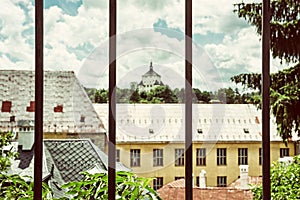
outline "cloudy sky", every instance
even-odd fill
[[[148,70],[151,60],[154,68],[162,77],[162,81],[172,87],[184,87],[184,0],[119,0],[117,8],[117,27],[118,51],[117,55],[118,83],[119,87],[127,87],[131,81],[139,82],[141,75]],[[107,87],[108,79],[108,0],[45,0],[44,21],[45,25],[44,60],[46,70],[74,70],[84,86],[103,88]],[[239,19],[233,11],[234,5],[239,0],[193,0],[193,65],[194,75],[193,86],[198,87],[203,90],[213,90],[218,87],[235,86],[228,80],[231,76],[246,72],[261,72],[261,43],[255,29],[247,24],[243,19]],[[0,19],[0,69],[34,69],[34,0],[1,0]],[[272,72],[282,68],[278,61],[272,60]]]

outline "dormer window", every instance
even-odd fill
[[[247,128],[242,129],[244,130],[244,133],[249,133],[249,129]]]
[[[200,128],[198,128],[197,131],[198,134],[202,134],[203,132],[204,131]]]
[[[80,118],[80,122],[85,122],[85,116],[82,115]]]
[[[1,112],[11,112],[12,102],[10,101],[2,101],[2,105]]]

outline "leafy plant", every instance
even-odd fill
[[[272,163],[271,170],[271,178],[270,176],[271,184],[271,196],[272,200],[294,200],[299,199],[300,195],[300,155],[294,157],[292,162],[290,163],[281,162],[277,161]],[[254,200],[258,200],[262,199],[262,185],[256,186],[252,185],[252,189],[253,197]]]
[[[14,159],[17,155],[18,154],[11,151],[3,151],[4,147],[10,145],[11,143],[12,137],[12,133],[0,133],[0,148],[1,152],[0,157],[0,170],[1,168],[0,175],[0,199],[8,200],[12,199],[25,200],[29,199],[33,199],[33,194],[34,196],[33,189],[34,183],[32,182],[28,182],[23,178],[17,174],[10,174],[12,175],[7,174],[8,169],[11,165],[11,159]],[[49,199],[49,195],[50,197],[52,193],[52,191],[46,183],[43,183],[42,188],[42,196],[44,200]],[[32,177],[28,176],[26,177],[30,178]]]
[[[133,200],[140,199],[159,200],[160,198],[156,192],[149,186],[149,182],[153,179],[147,178],[142,178],[137,176],[130,172],[116,172],[116,199],[121,200],[129,200],[127,199]],[[67,194],[71,196],[70,200],[71,199],[87,199],[91,200],[96,199],[108,199],[108,175],[104,173],[95,174],[91,174],[84,172],[85,177],[82,181],[74,182],[70,182],[62,186],[62,188],[67,189],[66,195]],[[60,200],[65,200],[69,198],[65,197]]]

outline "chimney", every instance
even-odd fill
[[[34,142],[34,124],[33,120],[19,120],[17,123],[18,133],[18,137],[17,142],[22,146],[22,150],[31,150],[33,146]]]
[[[206,172],[203,168],[203,170],[201,170],[199,177],[199,187],[202,188],[206,188]]]
[[[239,166],[240,170],[240,189],[247,189],[251,188],[249,186],[249,181],[248,172],[249,166],[247,165],[241,165]]]

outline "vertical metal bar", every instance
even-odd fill
[[[263,0],[262,7],[263,7],[262,12],[262,130],[263,134],[262,138],[263,156],[263,163],[262,167],[263,175],[263,200],[271,200],[270,185],[270,0]]]
[[[115,155],[116,149],[116,121],[115,123],[116,117],[116,98],[115,100],[116,88],[116,13],[116,0],[110,0],[109,9],[109,66],[109,132],[108,155],[109,155],[108,162],[109,166],[108,171],[108,199],[115,200],[115,191],[116,191],[115,187],[116,173],[115,175],[116,169],[115,171],[116,163]]]
[[[43,0],[36,0],[35,3],[35,132],[34,155],[35,153],[34,162],[34,200],[38,200],[42,199],[42,164],[43,148],[42,144],[43,136],[43,84],[44,86],[43,79],[43,21]]]
[[[185,85],[185,152],[186,156],[185,169],[185,200],[192,200],[193,196],[193,178],[192,174],[193,170],[192,145],[192,0],[186,0],[185,3],[185,80],[186,78]]]

